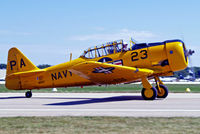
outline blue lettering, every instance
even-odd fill
[[[62,79],[64,78],[62,77],[67,78],[67,73],[69,72],[70,76],[72,76],[72,72],[65,70],[65,71],[55,73],[51,73],[51,77],[53,81],[54,80]]]
[[[62,80],[62,76],[60,72],[58,72],[58,73],[58,79],[60,79],[61,78]]]
[[[21,58],[20,64],[20,68],[22,68],[23,65],[25,68],[26,65],[23,59]]]
[[[13,66],[16,66],[16,61],[12,60],[14,61],[10,61],[10,65],[12,71],[13,70]]]
[[[57,80],[57,77],[56,72],[55,74],[51,74],[52,80]]]
[[[67,77],[67,70],[63,71],[62,72],[65,78]]]

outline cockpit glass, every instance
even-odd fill
[[[104,47],[98,49],[99,55],[99,57],[104,56],[108,55],[107,54],[105,50],[105,47],[103,48]]]
[[[109,42],[100,46],[95,46],[94,48],[90,48],[83,53],[85,54],[81,55],[86,58],[91,58],[89,59],[105,56],[110,54],[119,53],[117,52],[122,52],[123,47],[124,43],[123,45],[123,40],[118,40],[120,41]]]

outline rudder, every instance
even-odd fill
[[[18,49],[14,47],[10,49],[8,53],[7,68],[6,76],[7,74],[7,76],[13,73],[20,72],[28,71],[33,70],[39,69],[22,53],[19,49]]]
[[[24,54],[18,49],[14,47],[10,49],[8,53],[7,67],[6,76],[6,87],[9,89],[22,89],[20,77],[19,75],[11,75],[18,72],[22,72],[34,70],[38,70],[38,69]]]

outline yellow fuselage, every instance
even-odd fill
[[[115,52],[106,56],[98,57],[92,59],[86,58],[82,56],[77,59],[64,63],[57,65],[44,69],[40,72],[29,75],[20,75],[19,80],[20,78],[20,85],[16,86],[15,84],[10,84],[13,78],[9,78],[7,75],[6,82],[6,87],[10,89],[37,89],[41,88],[62,87],[80,86],[97,85],[89,80],[79,76],[71,72],[70,68],[75,65],[87,61],[99,61],[103,58],[109,58],[113,60],[106,62],[112,64],[116,61],[121,61],[121,63],[124,66],[140,68],[146,68],[154,70],[153,76],[168,76],[173,75],[173,72],[176,71],[181,70],[187,67],[188,63],[187,57],[185,53],[185,48],[184,43],[178,40],[168,41],[160,43],[156,43],[142,44],[134,46],[129,50],[122,52]],[[124,81],[120,81],[117,83],[124,83]],[[135,81],[140,80],[139,76]],[[131,82],[127,80],[126,82]],[[148,77],[151,78],[151,76]]]

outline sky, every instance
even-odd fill
[[[139,42],[157,42],[172,39],[180,39],[184,41],[187,48],[195,50],[195,54],[191,57],[193,66],[200,66],[199,58],[200,56],[200,47],[199,43],[200,33],[200,0],[194,0],[130,0],[67,0],[10,0],[0,1],[0,63],[6,63],[8,50],[12,47],[16,47],[22,51],[35,65],[46,64],[54,65],[69,61],[71,51],[74,59],[79,57],[85,49],[108,42],[115,40],[123,39],[128,42],[131,36],[132,37]]]

